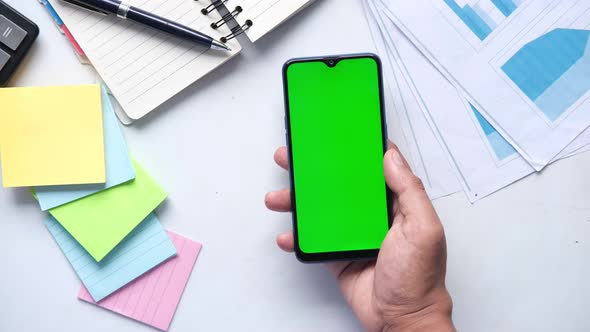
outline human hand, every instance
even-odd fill
[[[408,164],[397,147],[393,146],[384,156],[385,179],[389,187],[394,193],[394,222],[382,245],[377,260],[369,262],[349,262],[328,264],[330,269],[338,279],[342,293],[367,331],[454,331],[451,315],[452,309],[452,300],[445,286],[446,264],[446,242],[443,227],[425,191],[422,183],[412,172]],[[282,212],[291,212],[290,190],[288,189],[268,193],[265,198],[266,206],[273,211]],[[294,239],[293,232],[277,236],[277,244],[283,251],[294,252]],[[284,169],[288,168],[287,147],[280,147],[275,154],[275,162]]]

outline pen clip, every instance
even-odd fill
[[[109,14],[108,12],[101,9],[76,0],[62,0],[60,1],[66,2],[70,4],[86,10],[92,11],[92,12],[104,15],[108,15]]]

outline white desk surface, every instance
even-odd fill
[[[274,247],[275,234],[290,228],[290,217],[269,212],[264,207],[263,198],[266,191],[287,186],[287,175],[276,167],[272,160],[273,150],[284,141],[281,66],[289,57],[371,51],[373,47],[360,3],[356,0],[326,0],[319,1],[255,45],[247,45],[242,55],[177,96],[148,118],[124,130],[131,152],[170,193],[169,199],[158,211],[164,226],[202,242],[204,246],[171,327],[170,331],[359,331],[360,327],[342,299],[335,283],[322,266],[306,266]],[[458,328],[465,331],[590,331],[590,210],[590,153],[561,162],[473,206],[460,194],[438,200],[435,204],[446,227],[448,246],[448,285],[454,300],[454,319]],[[44,217],[26,189],[0,189],[0,331],[153,331],[148,327],[76,300],[80,283],[43,224]],[[39,24],[41,34],[32,52],[9,85],[16,86],[95,83],[93,72],[78,63],[65,39],[58,33],[48,15],[35,0],[7,0],[10,4]]]

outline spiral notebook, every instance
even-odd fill
[[[167,34],[129,20],[122,20],[113,15],[106,16],[76,7],[59,0],[53,0],[52,4],[84,51],[95,68],[118,102],[129,121],[133,121],[141,118],[190,85],[229,60],[241,51],[241,47],[235,37],[240,34],[245,33],[253,43],[314,0],[130,0],[129,4],[143,9],[191,27],[226,43],[233,51],[223,52],[208,49],[196,44],[176,38]],[[238,25],[230,29],[228,24],[234,17]]]

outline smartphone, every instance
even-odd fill
[[[381,61],[375,54],[355,54],[293,59],[285,63],[283,70],[286,138],[289,156],[293,224],[296,256],[301,262],[318,262],[338,260],[374,259],[392,224],[393,207],[391,193],[385,184],[383,158],[388,146],[384,105]]]

